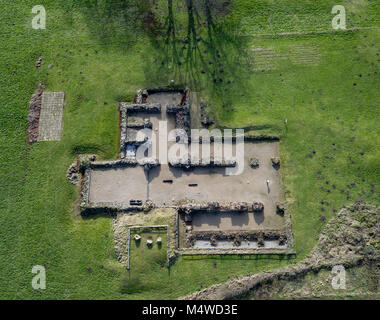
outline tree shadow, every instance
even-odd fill
[[[249,39],[238,35],[239,25],[230,21],[215,8],[210,0],[185,0],[186,19],[179,10],[175,11],[173,7],[173,0],[168,0],[167,14],[164,25],[164,29],[161,34],[150,38],[151,44],[154,50],[146,57],[145,74],[148,82],[168,84],[173,80],[179,85],[189,87],[193,92],[206,88],[211,93],[228,100],[231,91],[244,92],[245,80],[249,75],[248,59],[244,59]],[[150,61],[152,53],[154,61]],[[183,28],[183,21],[187,22]]]
[[[248,51],[249,38],[239,35],[241,28],[239,20],[229,18],[229,12],[225,8],[230,2],[223,0],[167,0],[165,4],[166,10],[157,1],[147,0],[75,0],[62,2],[66,21],[74,23],[76,19],[75,12],[82,15],[91,40],[99,43],[105,47],[117,43],[123,48],[130,48],[138,42],[145,42],[144,49],[141,54],[144,62],[143,68],[145,75],[145,82],[147,86],[164,86],[169,84],[172,79],[178,86],[187,87],[194,91],[206,89],[210,93],[221,98],[226,105],[231,101],[231,92],[241,93],[246,91],[246,80],[250,75],[250,71]]]

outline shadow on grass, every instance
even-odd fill
[[[66,12],[66,17],[69,21],[74,19],[74,12],[79,12],[84,18],[84,22],[91,35],[92,40],[100,42],[103,46],[111,48],[115,42],[123,48],[130,48],[138,41],[145,42],[142,54],[144,65],[145,81],[147,86],[168,86],[171,80],[175,80],[175,85],[188,87],[194,91],[206,89],[208,94],[216,96],[227,105],[232,102],[231,92],[240,93],[248,91],[245,84],[251,73],[250,63],[247,49],[250,41],[247,37],[239,36],[240,29],[240,22],[232,22],[225,7],[228,2],[219,0],[184,0],[182,8],[177,1],[167,0],[167,8],[163,11],[154,1],[122,0],[96,1],[73,0],[69,3],[63,2],[62,6]]]
[[[246,55],[247,38],[238,36],[239,26],[230,24],[215,7],[211,0],[186,0],[186,18],[182,18],[179,10],[175,11],[172,0],[167,0],[168,6],[164,29],[160,35],[155,34],[150,40],[154,51],[145,57],[147,62],[145,66],[145,70],[147,81],[153,84],[168,84],[173,80],[177,83],[196,91],[206,88],[211,93],[219,97],[228,104],[231,91],[244,91],[245,83],[249,73],[248,59],[244,59]]]
[[[98,213],[93,215],[83,216],[83,215],[81,216],[83,220],[87,220],[92,221],[90,220],[96,221],[98,219],[103,218],[107,218],[107,219],[111,217],[109,214],[105,213]]]
[[[71,153],[72,155],[89,154],[97,154],[101,152],[102,152],[101,148],[99,145],[91,144],[77,144],[72,146],[71,147]]]
[[[133,294],[137,293],[142,292],[145,290],[149,289],[149,285],[148,287],[139,277],[131,277],[129,272],[123,276],[120,281],[119,286],[119,291],[123,294]]]

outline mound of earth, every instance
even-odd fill
[[[298,264],[277,269],[272,271],[249,275],[207,288],[183,298],[200,300],[207,299],[217,300],[239,298],[273,298],[277,297],[296,298],[315,297],[319,294],[324,295],[323,285],[331,287],[331,280],[326,272],[335,266],[342,265],[348,270],[349,277],[357,283],[364,273],[369,276],[365,279],[372,283],[366,285],[371,289],[364,292],[358,290],[353,293],[361,296],[371,294],[379,296],[378,289],[379,275],[380,255],[380,208],[368,205],[363,201],[358,201],[350,207],[345,207],[328,223],[317,244],[308,257]],[[303,287],[301,281],[306,281]]]

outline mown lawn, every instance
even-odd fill
[[[177,84],[198,90],[214,114],[219,127],[249,127],[254,131],[281,135],[282,172],[284,191],[292,214],[298,261],[304,258],[314,245],[325,223],[339,208],[360,198],[379,205],[380,158],[378,129],[380,93],[380,29],[299,36],[252,37],[254,33],[263,33],[330,30],[332,1],[319,0],[307,1],[255,1],[235,0],[233,6],[214,8],[218,14],[217,22],[204,24],[208,15],[185,10],[181,1],[173,1],[173,16],[168,15],[168,1],[156,1],[157,5],[146,5],[137,0],[91,1],[39,1],[48,10],[47,30],[31,30],[33,0],[0,1],[0,103],[0,212],[0,297],[11,299],[101,299],[176,298],[234,276],[270,269],[290,263],[285,257],[261,256],[242,256],[209,258],[195,257],[179,258],[170,269],[150,268],[133,283],[131,290],[125,290],[125,279],[134,278],[115,259],[111,218],[104,215],[82,220],[75,208],[80,192],[66,180],[65,172],[78,153],[98,153],[102,159],[114,159],[118,152],[118,101],[131,101],[137,88],[164,86],[173,78]],[[39,82],[43,82],[48,90],[63,90],[66,94],[63,137],[61,141],[27,145],[26,140],[28,101]],[[251,71],[252,47],[272,47],[281,54],[287,54],[296,44],[317,47],[320,62],[315,66],[298,65],[287,59],[281,60],[275,70]],[[346,7],[349,27],[372,27],[380,25],[380,3],[373,1],[341,1]],[[31,287],[33,265],[46,265],[48,288],[40,293]],[[43,66],[38,72],[35,68],[35,60],[43,55]],[[214,10],[208,17],[215,18]]]

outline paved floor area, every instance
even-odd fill
[[[182,200],[211,201],[244,201],[248,202],[259,201],[265,205],[264,214],[231,217],[216,221],[213,216],[205,216],[195,223],[200,230],[213,230],[220,227],[227,230],[237,228],[239,224],[244,225],[249,229],[256,227],[275,228],[283,223],[281,217],[276,214],[275,203],[281,200],[281,192],[279,172],[271,165],[271,157],[278,155],[278,142],[262,142],[258,143],[245,143],[245,160],[243,173],[239,175],[225,175],[225,168],[196,168],[190,171],[173,168],[168,165],[164,165],[151,169],[148,177],[141,166],[136,167],[115,169],[95,169],[91,171],[90,194],[90,203],[94,204],[99,203],[116,202],[128,205],[130,200],[145,200],[149,199],[159,206],[168,206],[173,205]],[[249,166],[249,159],[254,156],[259,159],[260,167],[255,170]],[[266,179],[270,179],[269,188],[266,183]]]
[[[57,141],[61,140],[62,130],[62,124],[64,105],[64,99],[65,95],[64,92],[44,92],[42,96],[42,101],[40,117],[39,124],[39,133],[37,141]]]

